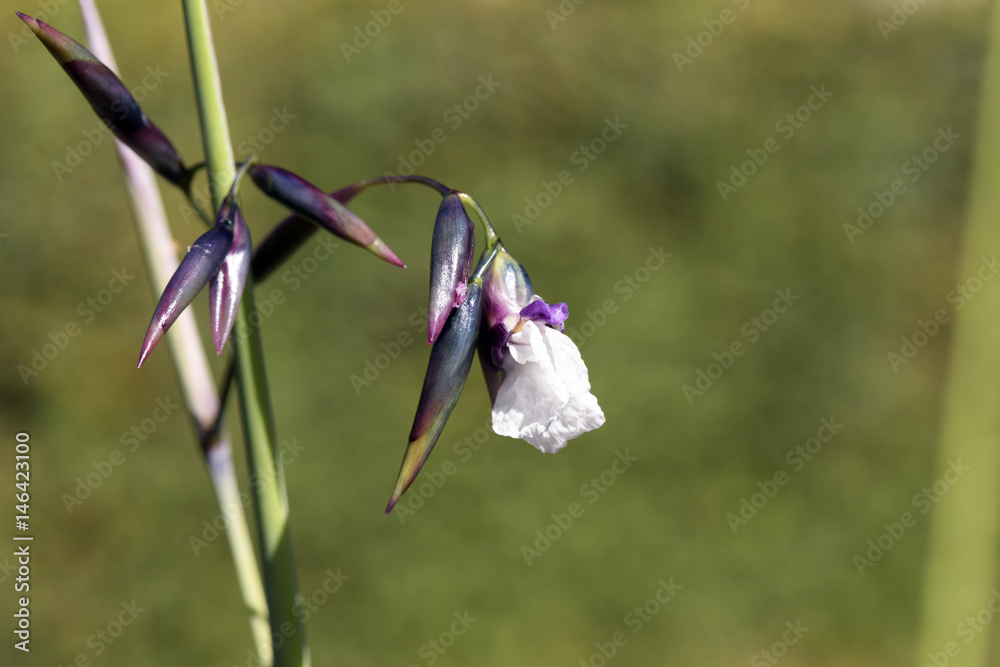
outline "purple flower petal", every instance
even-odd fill
[[[551,305],[547,304],[543,299],[538,298],[520,311],[520,317],[524,319],[544,321],[546,325],[555,328],[560,331],[563,331],[565,322],[569,315],[568,306],[566,303],[558,303]]]

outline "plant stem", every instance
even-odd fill
[[[500,241],[481,206],[470,196],[463,192],[459,192],[458,195],[463,203],[470,205],[479,218],[483,225],[486,245],[487,250],[491,248]]]
[[[225,520],[225,528],[243,600],[250,615],[250,626],[258,652],[270,656],[270,637],[266,599],[251,537],[244,514],[233,464],[229,435],[215,424],[221,401],[216,392],[193,312],[189,309],[181,314],[166,337],[187,410],[195,427],[201,451],[204,456],[217,502]],[[179,264],[154,172],[132,150],[115,140],[122,165],[126,191],[136,232],[144,257],[150,283],[156,293],[161,293]],[[117,67],[101,19],[93,0],[79,0],[91,49],[98,58],[114,71]]]
[[[955,627],[987,605],[997,580],[998,544],[1000,537],[1000,423],[996,417],[1000,399],[1000,346],[996,337],[1000,320],[1000,290],[983,290],[972,305],[955,314],[949,373],[945,388],[940,447],[932,478],[951,480],[944,473],[955,463],[969,468],[934,506],[923,594],[923,614],[918,664],[925,664],[928,653],[938,654],[948,642],[955,642]],[[964,245],[956,279],[965,280],[980,271],[984,260],[1000,250],[1000,227],[997,220],[1000,201],[1000,7],[993,7],[979,112],[979,120]],[[984,666],[990,663],[991,636],[998,636],[995,626],[974,641],[960,644],[961,654],[948,658],[950,666]]]
[[[309,665],[309,654],[301,619],[294,611],[298,595],[290,537],[288,503],[266,376],[259,328],[248,326],[249,317],[255,310],[253,279],[248,277],[232,337],[250,475],[260,537],[263,570],[272,636],[284,639],[274,647],[274,664],[278,667],[305,667]],[[234,160],[222,96],[221,86],[205,0],[184,0],[183,5],[213,208],[217,214],[235,175]]]

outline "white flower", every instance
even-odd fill
[[[588,372],[577,347],[567,335],[536,320],[522,320],[520,328],[509,335],[503,359],[504,380],[497,393],[492,414],[493,429],[497,434],[523,439],[543,452],[554,453],[563,448],[567,441],[604,424],[605,417],[595,397],[590,392]]]

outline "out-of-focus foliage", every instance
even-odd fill
[[[478,366],[422,475],[387,520],[381,516],[397,471],[426,367],[427,276],[437,195],[414,186],[366,192],[351,205],[410,267],[398,270],[345,243],[328,254],[315,240],[257,290],[280,439],[285,442],[294,544],[315,664],[577,665],[623,631],[617,665],[745,665],[798,621],[809,630],[782,658],[782,665],[894,665],[913,661],[928,518],[911,498],[942,475],[933,462],[949,323],[895,369],[889,360],[940,308],[954,316],[955,260],[962,228],[988,8],[983,2],[921,4],[899,29],[884,36],[877,22],[891,17],[890,2],[586,2],[552,27],[553,2],[221,2],[210,3],[236,156],[258,155],[328,189],[409,167],[474,195],[547,301],[565,301],[608,424],[553,456],[489,433],[489,403]],[[0,209],[0,424],[10,453],[15,431],[30,431],[33,445],[33,644],[30,664],[70,664],[79,653],[102,665],[247,664],[251,641],[225,542],[210,525],[218,516],[164,348],[137,371],[134,362],[154,303],[131,227],[110,137],[62,71],[9,10],[0,69]],[[124,82],[189,163],[201,154],[179,4],[100,2]],[[860,577],[854,559],[908,510],[917,524]],[[257,240],[285,213],[246,186],[243,210]],[[183,248],[204,230],[197,218],[183,219],[180,196],[163,186],[176,237]],[[71,3],[48,19],[30,2],[17,7],[82,40],[80,17]],[[110,645],[97,638],[132,600],[144,610]],[[671,578],[683,589],[647,621],[635,614]],[[440,638],[466,610],[475,620],[441,656],[426,642]],[[843,426],[816,454],[797,455],[826,419]],[[910,162],[950,130],[956,137],[926,170]],[[844,233],[863,207],[874,212],[894,200],[859,236]],[[723,199],[718,185],[754,156],[744,183]],[[744,525],[734,524],[743,500],[766,503]],[[21,377],[35,353],[52,356],[37,376]],[[337,571],[349,577],[328,600],[322,585]],[[638,458],[619,475],[609,471],[618,456]],[[573,502],[583,510],[566,530],[559,527]],[[679,69],[674,54],[697,54]],[[66,509],[68,496],[91,495]]]

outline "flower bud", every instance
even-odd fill
[[[250,168],[251,178],[261,191],[296,213],[319,225],[339,237],[368,250],[384,260],[401,267],[406,266],[392,251],[359,217],[330,195],[293,173],[277,167],[266,165],[256,165]]]
[[[60,64],[85,97],[100,118],[122,142],[126,144],[158,173],[176,186],[186,189],[193,174],[185,168],[179,154],[169,140],[145,115],[127,88],[117,76],[82,45],[42,21],[18,12],[17,14],[29,27]]]
[[[461,200],[457,194],[452,193],[444,197],[438,212],[433,232],[430,272],[430,291],[428,325],[428,344],[434,344],[453,308],[461,305],[466,296],[466,289],[474,248],[474,225],[466,213]]]
[[[488,360],[497,369],[501,368],[503,360],[503,346],[521,318],[521,310],[529,305],[534,294],[530,279],[524,268],[502,247],[485,275],[483,289],[485,338],[482,345],[488,350]]]
[[[214,343],[217,354],[221,354],[235,321],[237,312],[251,264],[251,238],[249,229],[236,202],[230,196],[223,202],[216,224],[229,225],[233,231],[232,244],[223,262],[222,267],[215,276],[210,286],[210,318]]]
[[[192,302],[197,295],[220,270],[227,255],[233,244],[234,234],[232,225],[217,224],[196,240],[190,248],[166,287],[155,309],[142,346],[138,366],[141,367],[155,346],[184,309]]]
[[[391,498],[386,509],[387,515],[414,480],[440,436],[461,394],[471,367],[481,315],[482,282],[478,279],[469,282],[465,300],[462,305],[452,311],[431,350],[429,363],[404,457]]]

